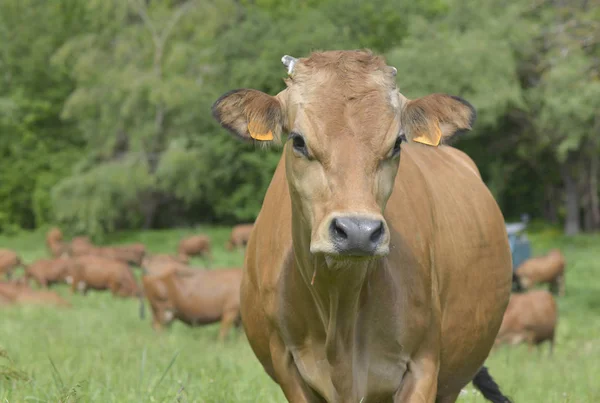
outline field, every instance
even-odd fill
[[[0,322],[0,401],[8,402],[285,402],[283,394],[264,372],[249,347],[241,330],[232,332],[224,346],[216,343],[218,324],[194,329],[178,323],[160,335],[150,328],[150,311],[143,322],[139,317],[139,302],[134,299],[126,300],[113,298],[107,293],[90,292],[87,297],[71,295],[65,286],[54,288],[73,303],[73,308],[60,310],[49,307],[3,307]],[[588,403],[600,401],[600,236],[584,236],[567,239],[550,230],[531,235],[536,255],[558,245],[567,257],[566,296],[559,300],[560,315],[554,356],[549,357],[547,344],[539,351],[528,352],[526,347],[503,348],[493,353],[487,363],[491,373],[506,394],[517,402],[574,402]],[[180,238],[192,230],[171,230],[120,234],[110,239],[108,243],[144,242],[152,252],[173,252]],[[0,238],[0,246],[17,250],[27,263],[47,255],[43,231]],[[226,252],[224,245],[229,233],[229,228],[197,228],[211,236],[214,244],[215,267],[241,267],[243,252]],[[464,403],[486,401],[468,386],[459,401]],[[201,267],[202,260],[192,263]]]

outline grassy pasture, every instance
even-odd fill
[[[145,320],[139,320],[139,301],[112,298],[109,293],[90,292],[87,297],[71,295],[65,286],[54,288],[73,303],[74,308],[61,310],[50,307],[3,307],[0,316],[0,402],[285,402],[283,394],[264,372],[249,347],[242,332],[232,332],[225,346],[217,343],[218,324],[199,328],[190,328],[177,322],[166,332],[158,334],[151,329],[149,309]],[[600,236],[584,236],[567,239],[549,230],[531,235],[536,255],[552,247],[560,247],[567,257],[566,296],[559,300],[560,315],[554,356],[548,357],[548,347],[529,353],[526,347],[503,348],[493,352],[487,364],[503,391],[517,402],[576,402],[587,403],[600,402]],[[152,252],[174,252],[179,238],[193,232],[188,229],[117,234],[108,243],[144,242]],[[42,231],[11,237],[0,237],[0,246],[17,250],[27,263],[47,255]],[[213,241],[215,268],[242,266],[243,252],[228,252],[224,247],[230,228],[211,227],[195,229],[209,234]],[[485,400],[469,386],[458,401],[480,403]],[[195,260],[192,264],[202,266],[202,260]]]

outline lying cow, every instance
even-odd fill
[[[0,249],[0,275],[3,274],[8,278],[11,278],[12,274],[14,270],[22,265],[21,259],[17,253],[9,249]]]
[[[533,290],[525,293],[513,294],[511,297],[502,322],[500,329],[496,338],[495,345],[508,344],[512,345],[525,342],[529,344],[530,350],[533,345],[539,345],[545,341],[550,341],[550,353],[552,353],[557,322],[557,305],[554,298],[551,293],[545,290]]]
[[[58,257],[67,255],[69,250],[69,245],[63,241],[63,234],[59,228],[54,227],[50,229],[47,233],[46,238],[46,245],[50,253],[54,257]]]
[[[181,240],[178,246],[178,252],[179,256],[183,259],[188,259],[192,256],[200,256],[204,258],[210,266],[212,262],[211,244],[209,236],[203,235],[193,235],[185,238]]]
[[[253,228],[255,224],[240,224],[233,227],[231,233],[230,238],[226,245],[226,248],[231,251],[235,248],[241,248],[246,246]]]
[[[71,303],[67,301],[55,292],[35,290],[31,289],[27,284],[20,282],[0,282],[0,301],[3,305],[24,304],[49,305],[60,307],[72,307]]]
[[[487,398],[500,393],[483,366],[493,344],[508,302],[511,286],[511,255],[502,213],[471,159],[464,153],[443,143],[458,133],[470,129],[475,119],[475,108],[461,98],[438,93],[410,101],[398,91],[395,81],[396,69],[385,65],[384,59],[366,51],[330,51],[299,59],[286,56],[282,59],[288,68],[287,88],[274,97],[250,88],[228,92],[213,104],[213,115],[224,127],[241,138],[264,143],[277,142],[288,133],[283,152],[247,245],[241,292],[241,314],[246,335],[256,356],[290,402],[455,402],[462,388],[472,380]]]
[[[551,249],[547,255],[531,258],[522,263],[516,270],[515,274],[520,288],[527,290],[536,284],[543,283],[549,283],[551,292],[560,296],[564,296],[565,292],[565,280],[564,276],[565,260],[559,249]]]
[[[174,267],[159,274],[143,276],[142,281],[145,295],[149,302],[153,313],[153,329],[158,330],[172,323],[173,319],[177,319],[191,326],[210,324],[220,321],[221,325],[219,336],[220,341],[224,340],[231,326],[239,321],[240,298],[239,292],[242,273],[241,269],[198,270],[186,273],[179,272]]]
[[[141,293],[138,285],[131,269],[126,263],[99,256],[90,255],[86,256],[81,256],[73,259],[72,272],[72,293],[78,290],[85,295],[89,289],[100,290],[110,290],[114,296],[127,297],[139,297]]]
[[[47,288],[50,285],[66,282],[68,277],[71,275],[70,271],[70,267],[72,263],[71,259],[69,258],[58,257],[53,259],[41,259],[31,264],[25,268],[25,275],[27,279],[33,279],[41,287]]]

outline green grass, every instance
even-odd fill
[[[157,334],[150,327],[150,312],[144,321],[138,318],[138,301],[113,298],[108,293],[90,292],[86,298],[80,295],[71,296],[65,285],[54,289],[74,303],[72,310],[29,306],[2,308],[0,323],[0,402],[285,402],[283,394],[263,371],[240,331],[233,332],[224,346],[217,343],[218,324],[192,329],[178,322],[163,334]],[[529,353],[526,347],[503,348],[492,354],[487,363],[491,373],[506,394],[517,402],[600,402],[600,236],[584,236],[567,239],[550,230],[531,236],[536,254],[558,245],[567,257],[567,295],[559,300],[560,315],[555,355],[549,358],[547,348]],[[179,239],[193,230],[171,230],[119,234],[109,239],[108,243],[144,242],[152,252],[174,252]],[[9,238],[0,236],[0,246],[16,249],[27,263],[47,255],[42,231]],[[207,232],[212,238],[216,267],[236,267],[242,264],[243,252],[227,252],[224,247],[229,233],[229,228],[196,228],[197,232]],[[484,402],[483,398],[469,386],[459,402]],[[201,259],[192,262],[201,267]]]

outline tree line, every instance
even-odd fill
[[[564,226],[566,234],[600,230],[599,174],[600,154],[600,5],[587,0],[516,0],[508,3],[489,0],[417,0],[413,2],[340,0],[64,0],[49,2],[31,0],[3,0],[0,4],[0,231],[6,232],[58,222],[70,233],[86,233],[98,238],[118,229],[181,226],[201,222],[229,223],[254,220],[281,151],[258,150],[227,135],[210,116],[210,105],[222,93],[233,88],[250,87],[274,94],[284,88],[285,70],[279,61],[285,53],[301,58],[314,50],[369,48],[385,55],[390,65],[396,66],[399,90],[410,99],[433,92],[445,92],[467,98],[479,111],[475,129],[454,143],[474,159],[508,220],[524,214]]]

